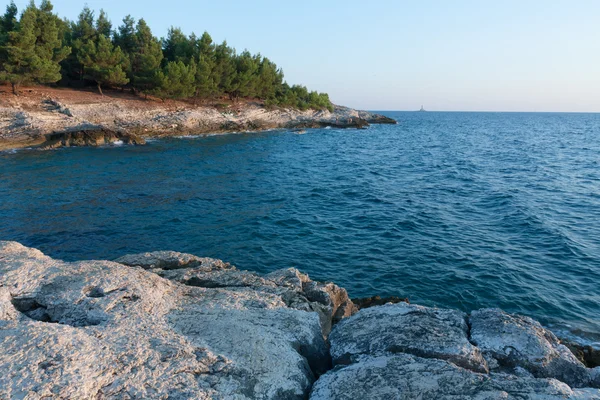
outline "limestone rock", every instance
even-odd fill
[[[472,313],[470,318],[471,328],[471,339],[481,350],[495,370],[506,371],[516,367],[522,367],[537,377],[554,378],[575,387],[584,387],[590,384],[590,370],[583,365],[566,346],[562,345],[553,333],[543,327],[536,321],[528,317],[508,314],[498,309],[482,309]]]
[[[507,399],[514,400],[530,399],[557,400],[571,399],[575,400],[600,399],[600,391],[592,389],[573,390],[563,383],[553,379],[544,379],[528,378],[505,374],[484,374],[461,368],[450,362],[437,359],[423,358],[407,354],[390,354],[379,356],[359,356],[355,363],[347,366],[339,366],[321,377],[314,386],[309,400],[353,400],[357,399],[382,400],[396,399],[401,400],[466,400],[470,399],[485,400]]]
[[[0,286],[0,325],[4,321],[12,321],[17,319],[18,313],[11,301],[10,292],[5,288]]]
[[[170,251],[157,251],[138,254],[126,255],[114,261],[128,266],[138,266],[147,269],[152,269],[157,268],[167,270],[194,268],[199,268],[208,271],[219,269],[225,269],[230,267],[230,265],[219,260],[208,258],[204,258],[189,254]]]
[[[357,310],[345,290],[332,283],[318,283],[292,267],[265,275],[240,270],[218,260],[174,252],[155,252],[119,257],[118,262],[90,261],[69,263],[53,259],[15,242],[0,242],[0,399],[25,398],[137,399],[146,398],[192,399],[307,399],[362,399],[545,399],[600,400],[600,390],[583,386],[600,386],[600,368],[586,369],[553,335],[531,319],[491,309],[473,312],[469,320],[463,312],[398,303]],[[339,320],[330,334],[330,347],[325,340],[333,324]]]
[[[349,364],[358,356],[365,354],[376,356],[392,353],[406,353],[428,358],[436,358],[450,361],[459,366],[479,372],[487,372],[488,368],[479,349],[470,343],[467,336],[468,328],[466,321],[466,315],[459,311],[438,309],[403,303],[398,303],[360,310],[356,315],[340,322],[330,335],[331,353],[334,364]]]
[[[45,141],[39,147],[43,149],[48,149],[60,147],[89,146],[99,146],[120,143],[136,145],[142,145],[146,143],[144,139],[130,132],[113,131],[104,127],[83,126],[78,126],[66,130],[53,132],[45,135]]]
[[[260,293],[264,299],[273,299],[292,308],[310,312],[316,312],[320,318],[324,338],[329,334],[332,326],[340,320],[353,314],[356,310],[345,289],[339,287],[332,283],[321,283],[313,281],[306,275],[293,268],[279,270],[263,276],[247,271],[241,271],[234,267],[219,260],[198,257],[193,255],[168,251],[159,251],[125,256],[115,260],[120,263],[131,266],[137,266],[148,269],[169,280],[192,286],[208,288],[227,288],[238,293],[244,291],[250,294]]]
[[[0,242],[0,394],[0,398],[87,398],[122,399],[157,398],[192,399],[304,399],[316,378],[315,372],[325,370],[330,362],[317,313],[290,308],[276,295],[265,296],[263,292],[241,288],[209,288],[188,286],[162,278],[153,272],[108,261],[61,262],[13,242]],[[157,257],[158,265],[173,266]]]
[[[50,148],[65,146],[98,146],[117,142],[143,144],[144,138],[155,137],[240,132],[274,129],[331,128],[367,128],[370,123],[397,123],[394,119],[366,111],[360,111],[336,105],[333,110],[304,110],[265,106],[259,102],[251,101],[228,106],[194,106],[188,103],[173,101],[167,103],[115,97],[102,97],[92,93],[76,91],[56,91],[50,96],[47,87],[43,94],[36,89],[29,94],[11,98],[9,103],[0,105],[0,148],[6,149],[35,146]]]

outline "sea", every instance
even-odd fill
[[[110,146],[98,148],[67,148],[51,151],[23,150],[0,153],[0,240],[15,240],[61,260],[114,259],[125,254],[157,250],[172,250],[221,259],[242,268],[262,273],[294,266],[318,280],[334,282],[347,289],[352,298],[379,295],[408,297],[412,303],[470,311],[488,306],[536,318],[559,335],[600,347],[600,114],[535,113],[384,112],[398,121],[398,125],[374,125],[365,130],[316,129],[299,132],[280,130],[266,132],[160,139],[143,146]]]

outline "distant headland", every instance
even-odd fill
[[[266,57],[246,51],[238,52],[223,42],[217,45],[208,33],[185,35],[180,28],[170,28],[166,38],[157,38],[143,19],[136,21],[128,15],[116,29],[102,9],[97,15],[85,5],[76,21],[68,21],[54,14],[51,1],[43,0],[39,6],[31,2],[20,15],[13,1],[0,18],[0,82],[6,85],[0,96],[0,106],[3,117],[0,123],[0,149],[35,146],[49,147],[79,145],[97,145],[117,142],[144,144],[144,137],[177,134],[194,134],[247,131],[278,128],[337,127],[365,128],[370,123],[397,123],[392,118],[332,105],[327,94],[309,90],[304,86],[287,84],[282,69]]]

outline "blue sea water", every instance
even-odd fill
[[[552,327],[600,344],[600,114],[488,113],[424,113],[396,112],[386,114],[398,120],[399,125],[375,125],[366,130],[316,129],[302,135],[285,131],[157,140],[144,147],[75,148],[41,152],[29,150],[0,154],[0,239],[18,241],[64,260],[112,259],[128,253],[166,249],[219,258],[246,269],[264,272],[295,266],[319,280],[331,280],[348,289],[351,296],[394,295],[409,297],[413,303],[471,310],[483,307],[497,307],[531,316]]]

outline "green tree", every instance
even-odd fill
[[[71,52],[71,48],[63,45],[64,34],[63,29],[63,22],[56,15],[52,13],[53,7],[49,0],[42,0],[40,7],[37,11],[36,26],[36,38],[35,51],[40,60],[40,64],[37,69],[35,79],[38,83],[54,83],[61,79],[60,69],[61,70],[60,62],[64,60]]]
[[[9,33],[17,29],[17,18],[18,10],[13,0],[11,3],[7,6],[6,11],[4,15],[0,17],[0,46],[4,46],[8,43],[9,39]]]
[[[63,46],[61,29],[62,23],[56,15],[52,14],[52,4],[47,0],[43,0],[39,9],[32,2],[24,11],[18,25],[18,29],[10,32],[8,42],[4,49],[5,59],[3,63],[3,69],[0,73],[0,79],[11,83],[14,95],[18,93],[18,89],[22,84],[35,82],[40,83],[55,83],[61,78],[60,71],[60,62],[70,53],[70,48]]]
[[[0,17],[0,71],[4,70],[4,63],[7,61],[8,55],[6,47],[9,41],[10,37],[10,32],[17,30],[18,23],[17,18],[18,10],[13,1],[7,7],[4,15]]]
[[[110,37],[112,32],[112,24],[109,19],[107,15],[103,9],[101,9],[97,20],[96,21],[95,29],[95,33],[99,35],[103,35],[107,37]]]
[[[255,90],[257,85],[259,65],[258,58],[254,57],[246,50],[234,58],[233,63],[235,69],[228,92],[229,95],[232,100],[236,100],[240,97],[253,97],[255,94]]]
[[[131,55],[131,82],[134,89],[139,91],[146,92],[160,85],[159,77],[156,73],[160,68],[163,57],[162,47],[160,41],[154,37],[149,27],[143,19],[140,19],[136,27],[136,38],[134,51]]]
[[[283,79],[283,72],[277,68],[276,64],[272,62],[267,58],[263,58],[261,61],[258,76],[258,81],[256,95],[260,98],[266,100],[272,100],[276,97],[277,90],[281,87]]]
[[[79,60],[83,66],[87,78],[95,81],[100,94],[103,95],[102,86],[107,85],[115,86],[128,84],[129,80],[126,75],[125,68],[128,64],[128,59],[118,46],[114,47],[109,38],[103,35],[99,35],[96,41],[90,40],[80,49]]]
[[[206,55],[200,55],[197,65],[195,80],[195,98],[209,98],[218,93],[218,84],[215,80],[214,70],[215,66],[214,58]]]
[[[170,98],[174,99],[181,98],[190,98],[194,93],[194,84],[196,72],[196,67],[195,62],[192,61],[188,66],[181,61],[169,61],[162,71],[157,72],[157,81],[160,82],[159,86],[151,92],[161,99]]]
[[[216,66],[215,49],[212,39],[208,33],[204,32],[200,39],[196,42],[197,56],[197,68],[195,80],[195,98],[209,98],[219,93],[219,88],[218,88],[220,80]]]
[[[120,47],[122,51],[128,55],[134,52],[137,46],[136,41],[136,24],[135,20],[131,15],[127,15],[122,21],[122,23],[117,29],[114,36],[114,45]]]
[[[165,63],[172,61],[180,61],[187,63],[193,58],[194,52],[194,39],[190,40],[182,31],[180,28],[171,27],[168,32],[166,39],[163,39],[163,50]],[[192,33],[193,39],[195,37]]]
[[[233,83],[235,78],[236,68],[234,61],[235,55],[235,51],[227,45],[226,40],[221,44],[216,46],[215,51],[215,64],[214,75],[218,84],[218,89],[220,93],[224,93],[231,94],[235,89]]]
[[[84,45],[90,40],[96,40],[97,36],[97,31],[94,22],[94,13],[86,5],[78,16],[77,21],[70,24],[70,28],[67,34],[67,43],[72,49],[72,53],[62,62],[62,71],[63,77],[69,80],[77,80],[82,81],[84,78],[84,67],[79,60],[80,58],[80,52]]]
[[[5,46],[6,55],[6,59],[3,66],[3,70],[0,74],[0,80],[9,82],[12,86],[13,94],[17,94],[20,86],[25,83],[33,82],[35,77],[35,73],[41,62],[35,51],[35,45],[36,37],[35,33],[36,25],[36,10],[30,6],[24,12],[21,17],[18,30],[10,32],[7,46]]]

